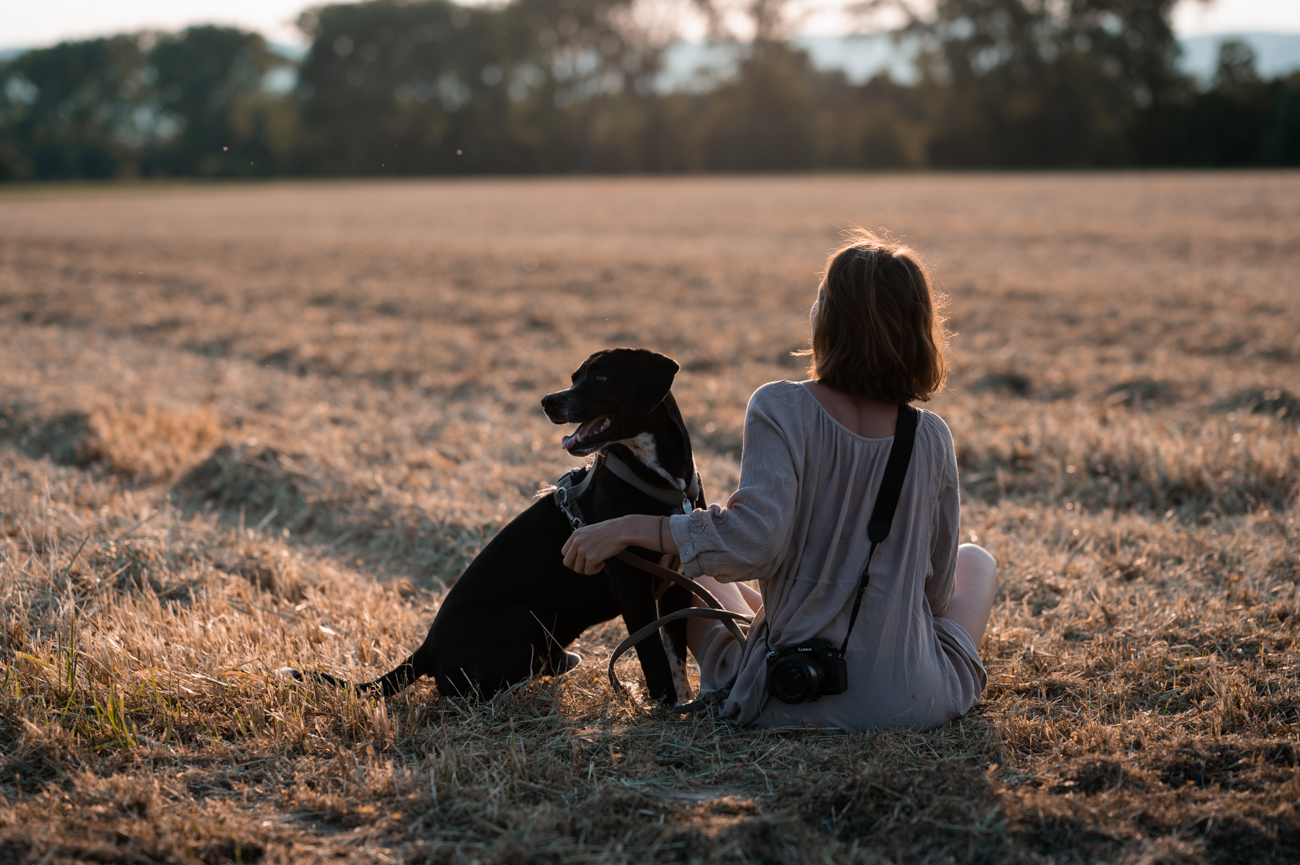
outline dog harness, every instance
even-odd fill
[[[577,503],[583,496],[601,468],[605,468],[621,480],[648,496],[662,503],[678,509],[681,514],[690,514],[694,508],[693,502],[700,494],[700,478],[697,472],[684,492],[652,486],[639,477],[617,455],[598,452],[587,466],[574,469],[559,478],[552,490],[554,500],[575,530],[587,524]],[[574,475],[585,470],[585,474],[581,481],[574,483]]]

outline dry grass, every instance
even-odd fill
[[[1238,174],[450,182],[18,192],[0,198],[0,862],[72,861],[751,862],[1288,862],[1300,858],[1297,620],[1300,615],[1300,285],[1300,181],[1288,174]],[[986,640],[990,689],[972,715],[934,734],[825,735],[742,731],[710,718],[669,720],[612,698],[598,666],[622,626],[587,634],[580,649],[592,662],[565,679],[531,681],[483,707],[440,700],[426,683],[387,703],[286,687],[272,673],[283,665],[327,667],[354,678],[384,671],[421,640],[446,584],[538,487],[571,465],[536,405],[590,351],[613,344],[648,344],[683,362],[677,386],[712,500],[734,487],[744,401],[762,381],[795,376],[816,271],[842,226],[886,226],[915,240],[952,294],[955,378],[934,406],[952,426],[964,474],[964,530],[1001,559],[1003,587]]]

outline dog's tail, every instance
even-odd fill
[[[360,691],[377,690],[385,697],[390,697],[414,683],[421,675],[414,665],[414,655],[403,662],[394,669],[378,679],[363,684],[358,686]]]
[[[437,623],[435,619],[423,644],[410,656],[394,669],[377,679],[367,682],[354,684],[324,672],[312,671],[304,673],[292,668],[283,668],[279,673],[297,682],[311,681],[352,690],[359,693],[377,691],[384,697],[394,696],[423,676],[431,673],[435,667],[435,636]]]
[[[414,663],[416,659],[413,655],[397,667],[380,678],[371,681],[355,684],[327,673],[319,671],[302,672],[293,668],[283,668],[277,672],[296,682],[316,682],[361,693],[377,691],[384,697],[393,696],[415,682],[421,675]]]

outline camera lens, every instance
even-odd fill
[[[780,659],[769,669],[769,692],[783,702],[791,704],[803,702],[818,694],[822,675],[820,667],[810,658],[798,655]]]

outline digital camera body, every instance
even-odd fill
[[[767,655],[767,688],[770,695],[788,704],[795,704],[816,699],[823,695],[836,695],[846,692],[848,685],[846,659],[839,647],[827,640],[815,639],[801,644],[770,650]]]

